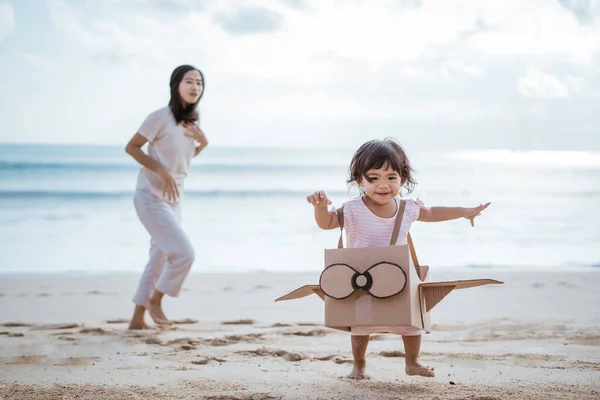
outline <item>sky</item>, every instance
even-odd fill
[[[193,64],[204,72],[207,87],[200,105],[201,125],[212,144],[223,146],[355,146],[367,140],[392,136],[414,148],[483,148],[565,150],[600,150],[598,99],[600,95],[600,0],[168,0],[0,0],[0,143],[125,144],[150,112],[169,103],[169,75],[178,64]]]

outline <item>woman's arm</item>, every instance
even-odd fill
[[[157,173],[159,169],[163,166],[144,152],[141,148],[149,141],[139,133],[136,133],[130,140],[125,147],[125,151],[135,159],[141,165],[155,173]]]
[[[140,164],[154,173],[158,176],[163,185],[162,193],[168,197],[169,199],[173,201],[179,197],[179,190],[175,181],[168,170],[158,162],[146,154],[142,149],[144,145],[148,140],[142,135],[140,133],[136,133],[130,140],[126,146],[125,150],[129,154]]]

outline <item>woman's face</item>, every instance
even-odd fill
[[[203,91],[204,83],[201,75],[199,71],[195,70],[190,70],[184,75],[182,80],[179,85],[178,89],[180,97],[186,105],[195,104],[198,100]]]

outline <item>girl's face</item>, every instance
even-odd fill
[[[369,170],[360,181],[359,184],[368,198],[374,203],[382,206],[392,202],[394,198],[398,195],[403,184],[399,173],[391,168],[387,165],[382,168]]]
[[[203,90],[203,82],[201,74],[196,70],[190,70],[184,75],[182,80],[179,85],[178,89],[180,97],[186,105],[195,104],[198,100]]]

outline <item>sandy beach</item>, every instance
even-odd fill
[[[543,272],[494,269],[466,269],[458,271],[434,271],[432,280],[480,278],[502,279],[506,284],[454,291],[432,311],[433,331],[423,339],[421,362],[435,368],[435,379],[405,376],[401,337],[386,335],[372,337],[368,352],[368,370],[371,380],[355,381],[344,378],[351,368],[351,352],[348,334],[322,327],[323,305],[317,296],[275,304],[274,299],[302,284],[316,283],[319,274],[254,273],[250,274],[191,274],[179,299],[166,299],[165,312],[178,323],[170,329],[139,331],[126,330],[132,306],[130,299],[138,278],[136,274],[108,275],[3,275],[0,281],[0,399],[388,399],[600,399],[600,270],[590,268],[564,272]]]

